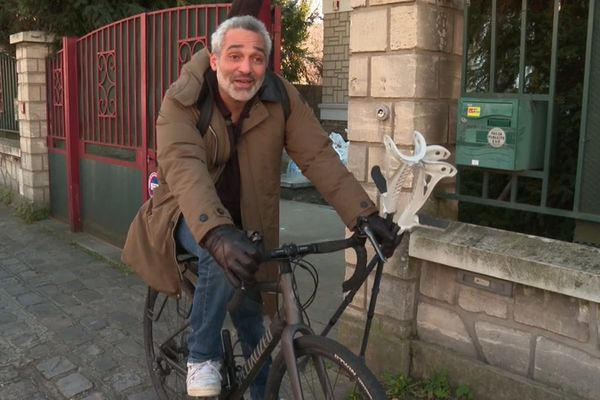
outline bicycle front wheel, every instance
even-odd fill
[[[311,399],[328,400],[336,399],[353,400],[369,399],[374,400],[386,400],[386,395],[384,389],[361,359],[340,344],[328,338],[310,335],[297,338],[294,342],[295,352],[303,398],[307,400]],[[294,398],[283,354],[281,352],[272,364],[267,386],[266,399],[271,400],[283,399],[290,400]]]
[[[192,299],[185,293],[178,299],[171,297],[148,288],[143,320],[144,341],[147,363],[151,379],[159,400],[179,400],[188,399],[186,391],[186,383],[187,337],[190,331],[189,322],[192,303]]]

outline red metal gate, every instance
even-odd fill
[[[115,22],[79,38],[63,38],[63,49],[49,58],[47,67],[48,91],[48,145],[50,156],[51,194],[51,207],[56,217],[69,220],[72,230],[89,230],[115,242],[121,242],[131,219],[142,201],[147,198],[146,179],[155,168],[155,122],[162,97],[169,86],[177,77],[181,66],[198,50],[207,46],[210,35],[226,17],[231,4],[215,4],[183,7],[142,14]],[[279,14],[277,14],[274,32],[275,65],[279,67]],[[270,8],[269,1],[265,1],[265,6]]]

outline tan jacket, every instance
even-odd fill
[[[196,240],[200,243],[208,231],[219,225],[232,223],[231,217],[218,198],[214,185],[230,154],[229,143],[225,121],[218,109],[214,106],[210,126],[203,136],[195,128],[200,114],[196,104],[203,82],[203,74],[209,66],[208,51],[199,52],[183,67],[179,78],[165,94],[157,121],[157,155],[160,183],[152,198],[143,204],[130,227],[122,255],[123,262],[132,267],[154,289],[174,296],[181,291],[175,256],[174,228],[182,213]],[[282,106],[273,100],[271,83],[266,79],[263,88],[244,122],[238,149],[241,185],[241,211],[243,228],[262,232],[266,249],[277,247],[279,230],[280,170],[282,152],[284,148],[322,195],[336,210],[345,224],[352,228],[358,216],[372,214],[377,209],[360,185],[340,161],[329,139],[311,109],[292,85],[284,81],[290,100],[290,113],[286,123]]]

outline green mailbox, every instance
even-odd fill
[[[500,98],[496,99],[488,98],[460,98],[458,106],[456,157],[456,164],[513,171],[542,169],[545,143],[547,107],[547,102],[518,98]]]

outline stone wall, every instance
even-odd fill
[[[21,151],[19,145],[19,141],[10,139],[0,138],[0,187],[1,187],[15,193],[19,193],[19,187],[22,179],[21,174]]]
[[[445,230],[419,228],[408,237],[384,267],[377,306],[374,311],[367,362],[375,372],[399,372],[417,377],[428,376],[435,371],[447,370],[452,383],[469,385],[478,399],[596,399],[600,388],[599,306],[600,302],[600,249],[452,222]],[[369,175],[370,167],[382,164],[384,152],[382,140],[384,134],[390,135],[400,147],[411,148],[413,130],[422,131],[428,143],[442,144],[454,152],[456,100],[460,93],[463,16],[461,0],[352,0],[350,42],[348,130],[351,143],[348,166],[376,201],[379,197]],[[374,276],[370,276],[367,285],[357,294],[341,322],[338,336],[356,352],[360,349],[361,334],[368,311]],[[452,218],[455,206],[433,200],[428,211]],[[354,272],[357,257],[349,250],[346,255],[348,277]],[[383,120],[376,119],[375,109],[388,108],[389,117]],[[446,181],[442,190],[451,191],[455,182]]]
[[[468,384],[478,399],[512,400],[596,399],[600,388],[600,321],[600,249],[592,247],[455,222],[444,229],[421,227],[406,237],[394,257],[385,265],[367,355],[367,364],[377,373],[402,373],[417,377],[430,376],[434,372],[447,371],[452,384]],[[372,273],[366,286],[361,289],[342,319],[338,337],[358,353],[374,277]],[[352,251],[348,251],[346,258],[349,263],[356,262]],[[350,266],[347,276],[354,271]]]
[[[352,5],[351,20],[349,80],[348,138],[351,142],[349,150],[349,168],[359,180],[363,181],[375,200],[377,195],[369,173],[372,166],[382,164],[384,153],[383,136],[389,134],[400,147],[409,149],[413,143],[413,131],[418,130],[424,135],[428,144],[441,144],[453,151],[455,140],[455,119],[457,98],[460,94],[460,80],[462,45],[462,1],[397,1],[353,0]],[[452,191],[455,183],[451,180],[444,180],[438,186],[445,191]],[[382,108],[389,109],[389,117],[383,121],[377,118],[377,110]],[[443,212],[451,216],[456,213],[452,205]],[[434,208],[438,209],[440,205],[435,203]]]
[[[369,172],[374,165],[382,165],[384,153],[383,135],[390,135],[399,146],[407,150],[413,145],[413,130],[419,130],[430,144],[440,144],[452,149],[455,139],[454,118],[460,87],[460,71],[462,48],[462,1],[352,0],[349,49],[350,53],[349,75],[348,136],[350,142],[348,166],[374,200],[378,201],[378,194]],[[419,269],[408,263],[407,242],[385,266],[372,332],[368,356],[371,367],[378,372],[392,369],[406,374],[410,372],[410,344],[415,332],[415,302],[418,285]],[[357,328],[364,322],[368,307],[368,290],[364,289],[354,300],[343,322],[350,329],[340,329],[341,338],[357,350],[359,340]],[[433,201],[428,207],[436,213],[451,217],[455,215],[454,204],[449,207]],[[356,261],[350,251],[346,256],[348,276],[353,272]],[[382,120],[376,117],[379,108],[389,110],[388,117]],[[439,185],[446,191],[451,191],[454,183],[449,179]],[[408,188],[401,201],[406,203],[409,197]]]
[[[517,398],[538,399],[554,399],[573,398],[596,399],[600,388],[600,341],[598,336],[600,292],[600,249],[596,248],[453,222],[446,230],[419,229],[412,235],[410,243],[410,265],[419,276],[419,286],[415,298],[416,315],[415,319],[416,333],[412,346],[411,373],[417,376],[430,373],[435,369],[448,369],[455,380],[470,384],[478,398],[511,399]],[[523,397],[523,390],[530,394]]]

